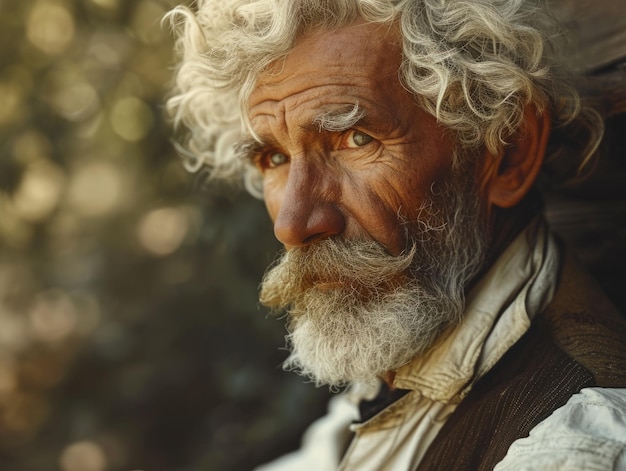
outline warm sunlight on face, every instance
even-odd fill
[[[316,31],[301,39],[285,60],[274,64],[260,76],[249,102],[250,121],[254,132],[263,141],[253,146],[252,158],[263,174],[266,205],[275,225],[275,235],[287,248],[300,247],[334,236],[372,240],[380,243],[392,254],[397,255],[406,249],[405,229],[399,219],[414,223],[418,219],[417,208],[430,196],[433,183],[444,180],[452,168],[452,144],[433,118],[418,107],[413,96],[403,88],[398,77],[402,51],[395,31],[376,24],[358,24],[332,32]]]

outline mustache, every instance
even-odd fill
[[[416,245],[397,256],[390,255],[382,245],[374,241],[361,241],[337,239],[326,239],[310,246],[284,251],[263,277],[260,299],[262,304],[271,308],[283,308],[297,299],[299,295],[313,289],[322,291],[330,289],[356,291],[371,296],[407,281],[407,273],[413,262],[416,252]]]

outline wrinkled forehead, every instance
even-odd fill
[[[279,75],[289,68],[296,68],[301,67],[305,70],[310,69],[322,68],[340,64],[351,64],[365,69],[380,70],[380,66],[394,59],[398,59],[401,52],[401,34],[394,23],[371,23],[361,21],[333,30],[329,30],[317,28],[310,31],[298,39],[290,52],[284,60],[276,61],[260,75],[268,77]]]
[[[265,106],[288,99],[295,105],[302,99],[310,100],[312,96],[322,102],[327,101],[338,104],[354,105],[358,102],[384,100],[386,92],[401,86],[398,73],[402,60],[401,36],[394,24],[371,23],[360,22],[331,31],[319,29],[313,30],[300,38],[288,54],[283,58],[275,61],[259,74],[247,102],[248,117],[259,112],[259,104]]]

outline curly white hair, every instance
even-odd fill
[[[285,56],[301,36],[314,29],[334,29],[351,24],[360,19],[378,23],[397,22],[403,34],[403,63],[398,75],[405,86],[413,92],[419,104],[452,132],[463,149],[486,147],[491,153],[498,154],[520,129],[526,106],[533,105],[539,114],[549,109],[555,129],[571,129],[582,149],[580,165],[586,163],[595,152],[603,133],[603,122],[599,114],[583,106],[575,89],[562,79],[559,67],[554,65],[552,44],[553,28],[551,18],[535,2],[528,0],[197,0],[195,8],[177,7],[167,15],[178,35],[177,45],[180,61],[167,107],[177,128],[184,127],[188,132],[179,146],[189,171],[208,166],[212,177],[233,180],[243,179],[248,190],[257,196],[261,195],[261,179],[255,168],[238,157],[237,144],[245,133],[250,133],[246,111],[248,98],[261,71],[274,61]],[[551,146],[552,154],[563,153],[559,146]],[[586,140],[581,145],[579,136],[584,128]]]

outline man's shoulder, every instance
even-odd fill
[[[626,389],[587,388],[571,397],[569,401],[530,431],[529,435],[514,442],[509,449],[504,459],[494,467],[494,471],[531,470],[586,470],[590,469],[626,471],[626,420],[622,412],[626,409]]]
[[[568,356],[578,362],[591,372],[597,385],[601,387],[626,387],[626,319],[609,300],[592,277],[587,274],[570,254],[565,254],[555,296],[541,317],[541,322],[545,323],[554,342]]]

